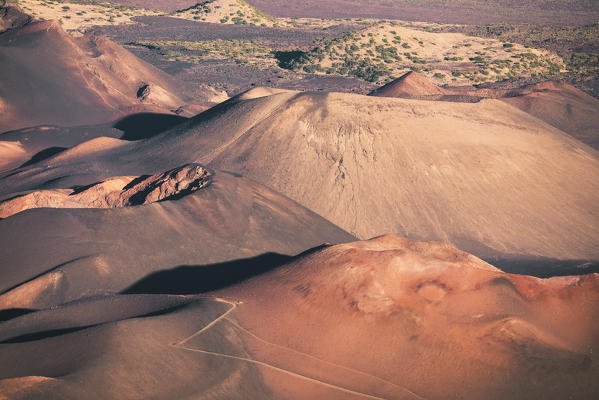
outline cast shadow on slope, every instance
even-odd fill
[[[55,147],[50,147],[40,151],[35,154],[27,161],[18,167],[17,169],[23,168],[37,163],[47,159],[64,151],[68,149],[66,147],[54,146]]]
[[[254,257],[207,265],[185,265],[153,273],[143,278],[124,290],[120,294],[162,294],[185,295],[205,293],[225,288],[270,271],[329,245],[323,244],[295,256],[289,256],[271,252]],[[599,262],[595,261],[573,260],[560,260],[548,259],[500,259],[486,260],[507,273],[533,276],[541,278],[569,275],[581,275],[593,273],[599,273]]]
[[[22,315],[25,315],[34,312],[39,311],[35,309],[21,308],[10,308],[8,309],[4,309],[0,310],[0,323],[3,322],[16,318]]]
[[[57,329],[43,330],[24,334],[8,338],[0,341],[0,344],[19,343],[23,343],[35,341],[69,334],[98,326],[111,322],[116,322],[114,321],[104,321],[98,323],[79,326],[75,326]],[[138,315],[134,315],[122,320],[137,318],[146,318],[169,314],[179,310],[186,306],[188,304],[179,304],[167,308],[142,314]],[[29,311],[33,312],[34,310]]]
[[[328,244],[323,244],[294,256],[290,256],[272,252],[265,253],[255,257],[235,260],[216,264],[190,266],[186,265],[153,273],[140,280],[120,293],[123,294],[196,294],[214,291],[236,284],[253,277],[266,273],[294,260],[328,246]]]
[[[158,135],[186,122],[192,120],[196,122],[213,118],[225,114],[227,110],[235,104],[237,99],[233,98],[218,104],[190,118],[172,114],[150,113],[145,113],[131,114],[115,122],[112,127],[123,132],[122,136],[118,139],[130,141],[134,141],[148,139]]]
[[[595,273],[599,273],[599,261],[595,260],[562,260],[542,257],[530,258],[523,257],[521,258],[485,258],[485,261],[493,265],[507,273],[533,276],[539,278],[547,278],[561,276],[577,276]]]
[[[268,272],[294,259],[295,257],[274,253],[265,253],[255,257],[208,265],[188,266],[179,266],[169,270],[165,270],[153,273],[140,280],[122,292],[122,294],[195,294],[217,290],[240,282],[254,276]]]
[[[123,132],[122,140],[133,141],[145,139],[152,137],[188,120],[188,118],[177,115],[170,114],[150,113],[139,113],[126,116],[115,123],[113,127]]]
[[[101,136],[116,137],[122,140],[131,141],[136,141],[151,138],[172,128],[188,120],[188,118],[172,114],[150,113],[138,113],[129,115],[118,120],[112,125],[101,124],[93,126],[61,127],[55,127],[56,130],[64,132],[72,131],[72,134],[67,133],[62,135],[58,140],[48,139],[47,147],[44,147],[31,156],[31,158],[18,166],[15,170],[27,167],[50,158],[74,146],[78,145],[87,140],[90,140]],[[120,137],[112,135],[110,131],[111,127],[123,133]],[[1,135],[13,135],[18,134],[21,130],[12,130],[0,134]],[[95,130],[91,135],[87,134],[90,127]],[[33,141],[38,140],[40,135],[34,135]],[[22,129],[24,130],[35,129],[36,127]]]

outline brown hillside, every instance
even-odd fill
[[[129,52],[106,38],[86,35],[79,37],[74,37],[64,32],[58,22],[54,21],[30,22],[22,27],[0,34],[0,60],[3,78],[0,83],[0,132],[41,124],[71,125],[92,124],[109,121],[131,112],[176,110],[190,99],[180,98],[178,83],[167,74],[139,59]]]
[[[434,399],[456,393],[466,399],[590,398],[598,389],[595,347],[599,344],[599,326],[595,317],[599,303],[599,275],[543,279],[507,274],[471,255],[444,244],[411,241],[388,235],[371,240],[315,249],[280,266],[235,285],[209,292],[200,284],[214,276],[210,266],[170,269],[146,276],[120,294],[93,297],[34,312],[21,311],[21,315],[0,324],[0,394],[12,399],[39,397],[50,399],[107,398],[134,399],[142,397],[187,398],[206,396],[216,399]],[[220,271],[230,276],[256,266],[241,259],[238,266],[217,265]]]
[[[371,96],[406,98],[426,100],[435,100],[459,102],[477,102],[484,98],[499,99],[546,122],[594,148],[599,149],[599,101],[571,85],[563,82],[547,81],[512,90],[500,89],[453,87],[439,88],[423,76],[414,72],[410,72],[396,80],[371,92]]]
[[[599,149],[599,100],[566,83],[556,82],[546,82],[510,92],[501,100],[530,114],[560,129],[594,148]]]
[[[477,103],[436,102],[374,97],[335,93],[309,93],[287,92],[247,100],[233,99],[146,141],[130,143],[94,154],[43,160],[15,171],[0,180],[0,192],[6,194],[45,188],[62,188],[93,183],[109,177],[159,173],[190,162],[199,162],[214,168],[247,176],[284,194],[348,231],[362,238],[389,232],[412,238],[445,241],[483,257],[538,256],[561,259],[598,259],[599,158],[597,152],[547,124],[498,100],[484,100]]]
[[[241,274],[250,274],[285,260],[290,256],[326,242],[344,242],[352,240],[352,236],[296,203],[248,179],[217,171],[208,171],[195,164],[154,176],[115,178],[71,190],[67,188],[12,195],[0,207],[5,213],[0,221],[0,259],[4,260],[0,273],[0,310],[15,308],[45,308],[88,296],[119,292],[151,273],[180,266],[197,266],[229,262],[250,257],[258,257],[251,268]],[[186,282],[193,287],[219,287],[230,281],[226,275],[211,281],[192,279]]]
[[[215,328],[239,332],[250,350],[249,358],[338,386],[336,390],[327,389],[300,377],[284,377],[266,367],[260,368],[276,396],[288,392],[297,393],[293,398],[310,398],[303,391],[322,398],[348,398],[338,388],[386,399],[420,399],[443,398],[449,393],[458,393],[465,398],[559,398],[570,395],[581,399],[597,390],[595,358],[591,351],[599,338],[599,326],[592,316],[599,311],[599,275],[557,278],[544,280],[504,273],[474,257],[444,244],[416,242],[390,236],[384,236],[368,241],[329,247],[311,254],[266,275],[215,293],[240,302],[231,314]],[[185,342],[185,348],[219,351],[201,336]],[[272,302],[277,298],[285,298],[285,302]]]

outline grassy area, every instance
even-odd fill
[[[420,72],[439,85],[460,85],[526,79],[537,80],[569,77],[573,79],[593,78],[599,81],[599,24],[584,26],[550,26],[527,24],[501,24],[478,26],[407,22],[356,18],[335,20],[302,18],[277,19],[257,9],[243,0],[206,0],[184,10],[180,10],[168,15],[175,17],[213,23],[262,26],[328,28],[333,25],[354,25],[353,32],[338,37],[321,39],[312,49],[288,49],[284,51],[274,51],[259,41],[225,40],[189,42],[173,41],[150,41],[130,44],[152,47],[171,60],[197,63],[209,59],[231,59],[239,64],[274,65],[300,73],[330,75],[351,77],[378,84],[384,84],[411,70]],[[67,29],[74,30],[99,25],[131,23],[131,17],[143,15],[167,15],[156,11],[118,5],[96,0],[19,0],[19,5],[39,19],[59,19]],[[471,3],[475,0],[401,0],[406,3],[452,6]],[[538,0],[540,6],[562,6],[564,1]],[[518,8],[518,3],[511,0],[492,0],[502,6]],[[590,2],[576,1],[576,7],[586,7]]]

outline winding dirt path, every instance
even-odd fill
[[[426,399],[403,387],[376,376],[357,370],[330,362],[300,351],[292,349],[267,341],[252,333],[229,318],[227,317],[235,311],[238,305],[243,303],[240,301],[232,301],[215,297],[206,299],[227,304],[231,306],[227,311],[193,334],[171,345],[173,347],[193,352],[231,359],[243,361],[266,367],[285,374],[346,393],[370,399],[381,400],[389,400],[385,398],[353,390],[300,374],[262,361],[205,350],[185,346],[185,343],[205,332],[220,322],[225,320],[240,330],[257,340],[268,345],[280,348],[306,357],[374,379],[383,383],[391,385],[399,389],[415,399],[426,400]]]

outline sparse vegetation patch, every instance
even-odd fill
[[[210,41],[141,41],[128,43],[127,46],[143,46],[160,52],[172,61],[182,61],[192,63],[198,63],[204,60],[215,59],[228,59],[240,64],[249,64],[274,65],[275,62],[270,48],[256,41],[232,40],[214,40]]]
[[[24,11],[41,20],[58,20],[66,30],[78,30],[82,31],[90,27],[100,25],[115,25],[132,23],[132,18],[137,16],[154,15],[163,15],[164,13],[157,11],[93,0],[18,0],[18,4]]]
[[[533,48],[542,49],[558,54],[563,61],[563,66],[555,62],[547,63],[547,71],[536,72],[536,76],[543,78],[555,76],[575,81],[590,79],[598,80],[599,74],[599,23],[582,26],[559,26],[524,24],[502,24],[479,26],[453,25],[431,25],[427,28],[433,32],[459,32],[474,36],[497,39],[505,42],[503,46],[507,49],[513,49],[517,44],[529,49]],[[513,54],[510,58],[513,75],[517,75],[519,69],[524,69],[528,68],[537,69],[546,61],[535,52],[529,51]],[[503,68],[510,67],[509,63],[502,63]]]
[[[278,26],[284,23],[256,8],[243,0],[206,0],[186,9],[173,12],[170,16],[186,19],[205,22],[242,25],[257,26]]]
[[[396,21],[373,21],[369,27],[334,38],[324,38],[310,51],[289,51],[276,54],[280,66],[298,72],[315,73],[353,77],[380,84],[387,82],[410,70],[421,72],[439,84],[472,84],[509,79],[516,77],[537,77],[552,78],[563,72],[565,67],[563,60],[557,55],[549,51],[528,48],[516,43],[509,43],[498,40],[488,40],[456,33],[432,33],[407,27]],[[290,55],[297,55],[289,61],[283,59]]]

